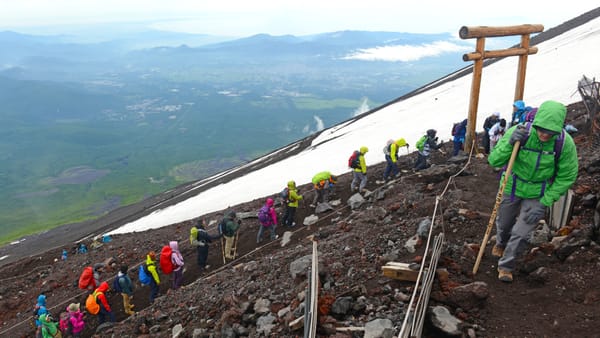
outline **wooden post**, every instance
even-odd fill
[[[521,100],[524,95],[524,89],[527,61],[528,55],[537,53],[538,48],[529,46],[531,33],[536,33],[544,31],[543,25],[537,25],[523,25],[499,27],[478,26],[472,27],[461,27],[459,34],[462,39],[477,38],[476,52],[463,55],[463,61],[474,61],[471,94],[469,104],[467,130],[464,144],[463,144],[465,151],[468,151],[476,138],[476,130],[478,105],[482,73],[483,71],[483,59],[511,56],[519,56],[519,61],[514,100]],[[485,37],[511,36],[512,35],[521,35],[521,45],[517,48],[512,48],[501,50],[485,51]]]

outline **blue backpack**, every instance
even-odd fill
[[[258,213],[258,217],[259,221],[263,224],[266,224],[270,222],[271,218],[269,212],[269,207],[266,205],[260,209]]]
[[[139,270],[138,276],[140,283],[145,285],[150,284],[151,278],[151,277],[145,265],[140,265]]]

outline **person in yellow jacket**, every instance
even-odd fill
[[[311,207],[315,207],[319,203],[324,203],[328,202],[328,196],[333,187],[337,182],[337,177],[333,175],[328,171],[324,171],[317,174],[312,178],[312,182],[314,186],[316,192]]]
[[[296,185],[295,181],[292,180],[287,183],[288,191],[286,210],[283,219],[283,223],[288,226],[292,227],[296,225],[295,220],[295,214],[298,206],[298,202],[303,199],[303,196],[299,194]]]
[[[154,251],[150,251],[146,258],[146,265],[147,271],[151,274],[150,283],[151,290],[150,299],[150,303],[153,303],[154,299],[158,296],[160,280],[158,273],[156,269],[156,254]]]
[[[389,142],[384,148],[384,152],[387,165],[386,166],[383,177],[386,183],[390,178],[390,173],[393,179],[395,177],[399,174],[399,169],[397,164],[398,156],[398,151],[400,147],[409,146],[406,142],[404,138],[401,138],[395,141]]]
[[[351,183],[351,191],[354,192],[359,191],[363,193],[367,183],[367,168],[365,160],[365,155],[368,151],[368,148],[366,146],[362,146],[359,151],[358,159],[359,163],[358,167],[353,169],[353,179]]]

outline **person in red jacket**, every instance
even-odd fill
[[[108,302],[105,294],[109,290],[109,286],[106,281],[101,283],[99,287],[95,291],[96,297],[96,301],[100,307],[99,314],[98,312],[99,325],[105,322],[107,315],[111,322],[115,322],[115,317]]]

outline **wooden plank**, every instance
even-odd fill
[[[544,26],[540,24],[523,24],[525,25],[505,26],[474,26],[468,27],[464,26],[460,28],[459,32],[459,36],[463,39],[486,37],[495,37],[516,35],[520,35],[543,32]]]
[[[539,51],[537,47],[529,47],[527,48],[512,48],[500,50],[496,50],[486,51],[482,54],[477,52],[469,53],[463,55],[463,61],[472,61],[480,59],[498,58],[500,57],[517,56],[535,54]]]
[[[382,267],[383,275],[390,278],[407,281],[416,282],[419,272],[420,271],[410,269],[409,264],[403,263],[395,263],[391,262],[386,264],[386,265]]]

